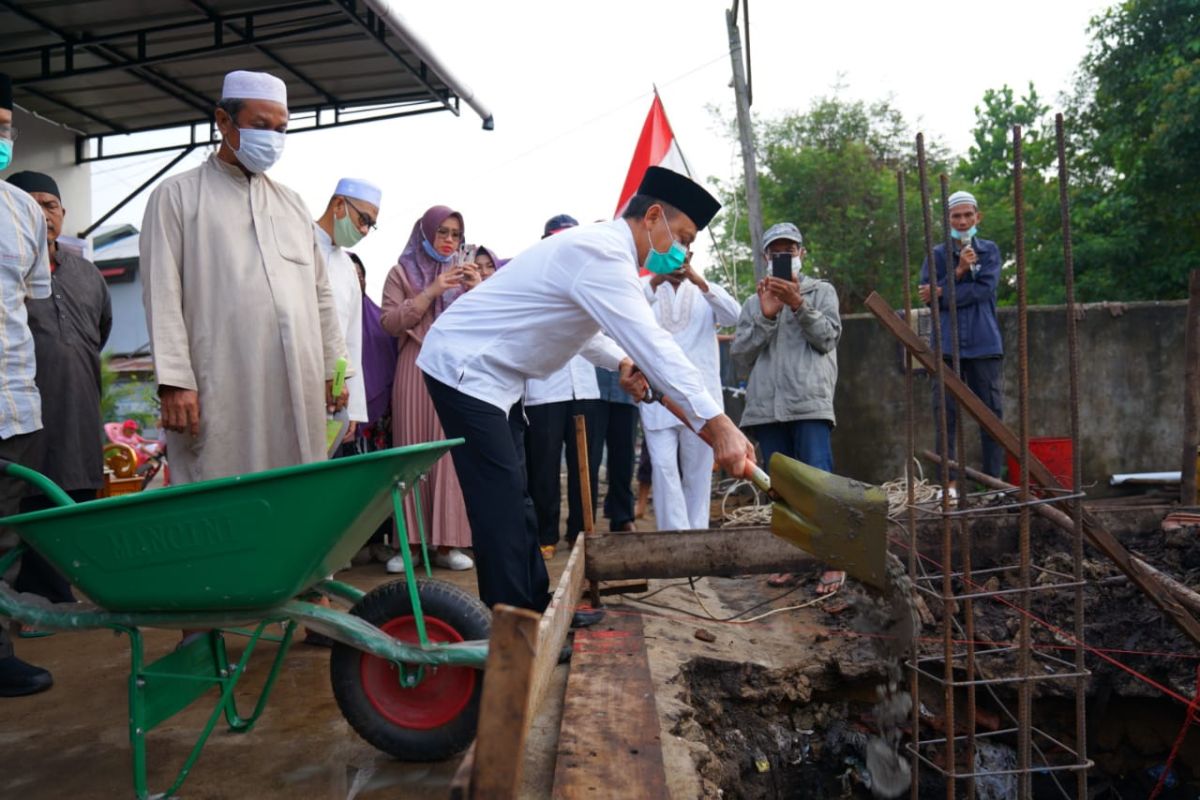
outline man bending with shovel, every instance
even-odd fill
[[[546,239],[513,259],[503,270],[449,307],[428,333],[418,361],[447,437],[465,437],[466,444],[451,451],[472,527],[480,597],[489,607],[501,602],[542,612],[550,600],[548,575],[535,533],[525,524],[524,482],[508,417],[528,378],[541,378],[559,369],[578,352],[596,365],[620,372],[622,388],[638,399],[647,393],[647,378],[683,409],[694,430],[702,430],[711,438],[717,463],[739,477],[753,457],[753,447],[706,390],[704,378],[654,316],[637,275],[639,265],[658,275],[679,269],[694,238],[711,220],[721,206],[706,190],[680,174],[651,166],[620,219],[571,229]]]

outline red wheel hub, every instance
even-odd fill
[[[361,657],[360,674],[363,690],[374,709],[393,724],[409,729],[428,730],[444,725],[459,715],[469,703],[478,679],[475,668],[453,666],[425,666],[422,681],[413,688],[401,688],[398,665],[384,659],[364,653]],[[400,641],[411,643],[419,643],[415,619],[412,615],[393,619],[379,627],[383,632]],[[456,643],[464,641],[455,629],[441,620],[425,616],[426,633],[430,642]]]

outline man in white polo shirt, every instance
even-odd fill
[[[541,611],[549,603],[548,577],[535,534],[526,526],[522,479],[507,412],[521,397],[527,378],[549,375],[579,353],[595,364],[621,372],[622,386],[637,398],[645,394],[647,379],[682,407],[694,429],[704,429],[713,439],[716,460],[733,475],[741,475],[754,449],[707,391],[704,378],[668,333],[657,324],[638,277],[639,265],[661,275],[681,267],[688,247],[720,208],[719,203],[699,185],[672,171],[651,167],[621,219],[572,229],[546,239],[513,259],[503,270],[449,307],[428,332],[418,363],[447,436],[466,438],[466,444],[452,451],[472,528],[480,596],[490,607],[498,602]]]

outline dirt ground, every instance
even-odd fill
[[[830,599],[813,603],[816,569],[793,590],[767,588],[764,576],[652,582],[643,602],[614,596],[606,599],[609,615],[642,615],[670,797],[867,797],[870,778],[862,753],[866,736],[875,730],[875,691],[886,672],[871,634],[864,633],[852,586]],[[357,737],[343,720],[329,689],[328,650],[297,645],[290,655],[265,715],[250,734],[233,735],[218,727],[184,787],[183,798],[336,798],[445,798],[458,759],[432,764],[407,764],[391,760]],[[19,655],[54,672],[56,686],[45,695],[0,701],[0,797],[42,799],[132,797],[126,721],[127,641],[109,632],[96,631],[17,641]],[[1153,765],[1162,761],[1181,722],[1183,712],[1125,672],[1093,659],[1089,714],[1099,787],[1123,793],[1096,796],[1145,796]],[[1085,570],[1098,585],[1088,590],[1088,642],[1122,652],[1121,661],[1188,696],[1194,691],[1195,659],[1166,656],[1193,652],[1145,599],[1091,555]],[[568,667],[559,667],[529,739],[522,798],[549,798]],[[165,788],[186,755],[208,712],[199,703],[152,732],[148,743],[151,788]],[[1194,585],[1200,577],[1200,548],[1194,534],[1168,536],[1152,531],[1126,537],[1128,544],[1158,566]],[[1011,636],[1012,615],[982,608],[978,636],[1001,642]],[[1048,693],[1039,701],[1040,723],[1070,725],[1069,699]],[[249,698],[264,676],[275,646],[264,642],[252,663],[241,696]],[[391,578],[375,563],[338,575],[365,590]],[[1185,739],[1181,790],[1200,761],[1200,735]],[[151,657],[167,652],[179,639],[173,631],[148,631],[146,637]],[[1065,597],[1040,600],[1034,611],[1061,622],[1070,619]],[[475,593],[475,574],[435,570],[435,576]],[[1054,568],[1062,548],[1046,537],[1037,562]],[[567,560],[564,547],[549,565],[555,581]],[[730,621],[801,605],[746,624]],[[936,716],[936,689],[921,695]],[[1053,634],[1037,633],[1040,645],[1055,645]]]

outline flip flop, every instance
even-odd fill
[[[845,571],[830,570],[823,573],[820,577],[816,591],[816,595],[823,595],[830,594],[841,588],[845,581],[846,575]]]
[[[771,576],[767,581],[768,586],[776,588],[785,588],[795,585],[797,581],[797,575],[790,573],[778,573]]]

